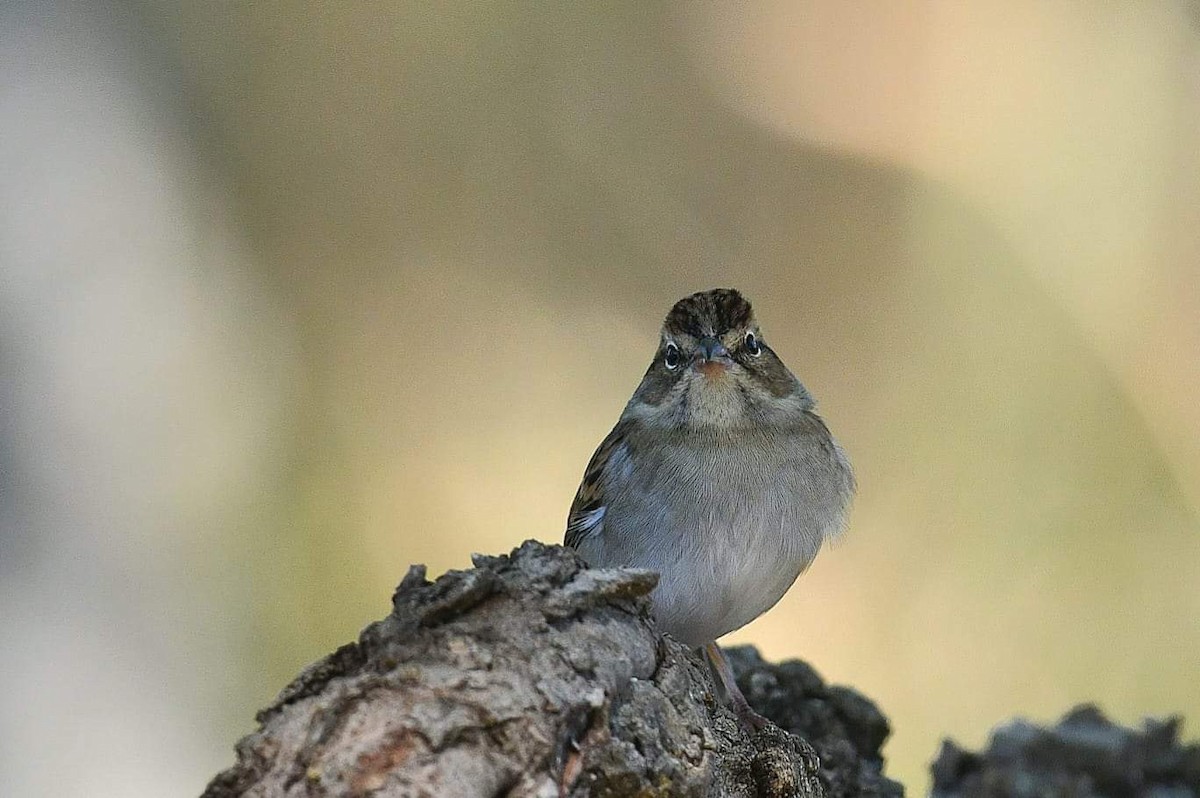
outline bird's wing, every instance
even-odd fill
[[[584,539],[602,532],[606,505],[603,493],[606,472],[610,465],[625,449],[625,423],[618,423],[598,447],[587,465],[582,481],[569,511],[564,544],[576,549]]]

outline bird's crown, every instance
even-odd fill
[[[665,332],[675,335],[688,335],[698,338],[706,335],[719,337],[732,330],[744,328],[753,324],[753,312],[750,304],[736,289],[714,289],[692,294],[676,302],[667,315],[664,324]]]

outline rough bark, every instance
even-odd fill
[[[476,557],[474,569],[449,573],[430,584],[422,567],[414,566],[394,593],[392,614],[364,630],[359,639],[309,667],[258,715],[259,729],[237,743],[237,763],[210,782],[205,798],[233,796],[620,796],[902,796],[900,785],[882,777],[879,749],[888,732],[887,722],[870,701],[846,688],[825,686],[813,670],[799,661],[769,666],[749,647],[730,652],[741,685],[755,708],[780,724],[749,735],[717,698],[711,674],[697,654],[655,632],[648,615],[648,594],[656,582],[653,573],[633,570],[587,570],[570,550],[529,541],[506,557]]]
[[[1112,798],[1200,798],[1200,744],[1182,745],[1177,738],[1181,722],[1177,716],[1163,721],[1147,720],[1140,731],[1113,725],[1095,706],[1085,705],[1073,709],[1055,727],[1043,728],[1018,720],[996,729],[985,751],[971,753],[946,740],[933,767],[933,798],[1020,798],[1108,796]]]

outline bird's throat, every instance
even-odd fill
[[[727,374],[728,369],[726,364],[717,360],[710,360],[698,364],[696,368],[706,379],[713,380],[719,379],[723,377]]]

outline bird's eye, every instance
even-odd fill
[[[677,346],[673,343],[667,343],[664,352],[664,363],[669,370],[673,370],[678,367],[680,360],[680,352]]]
[[[752,332],[748,332],[745,338],[745,350],[755,357],[762,355],[762,350],[756,335]]]

